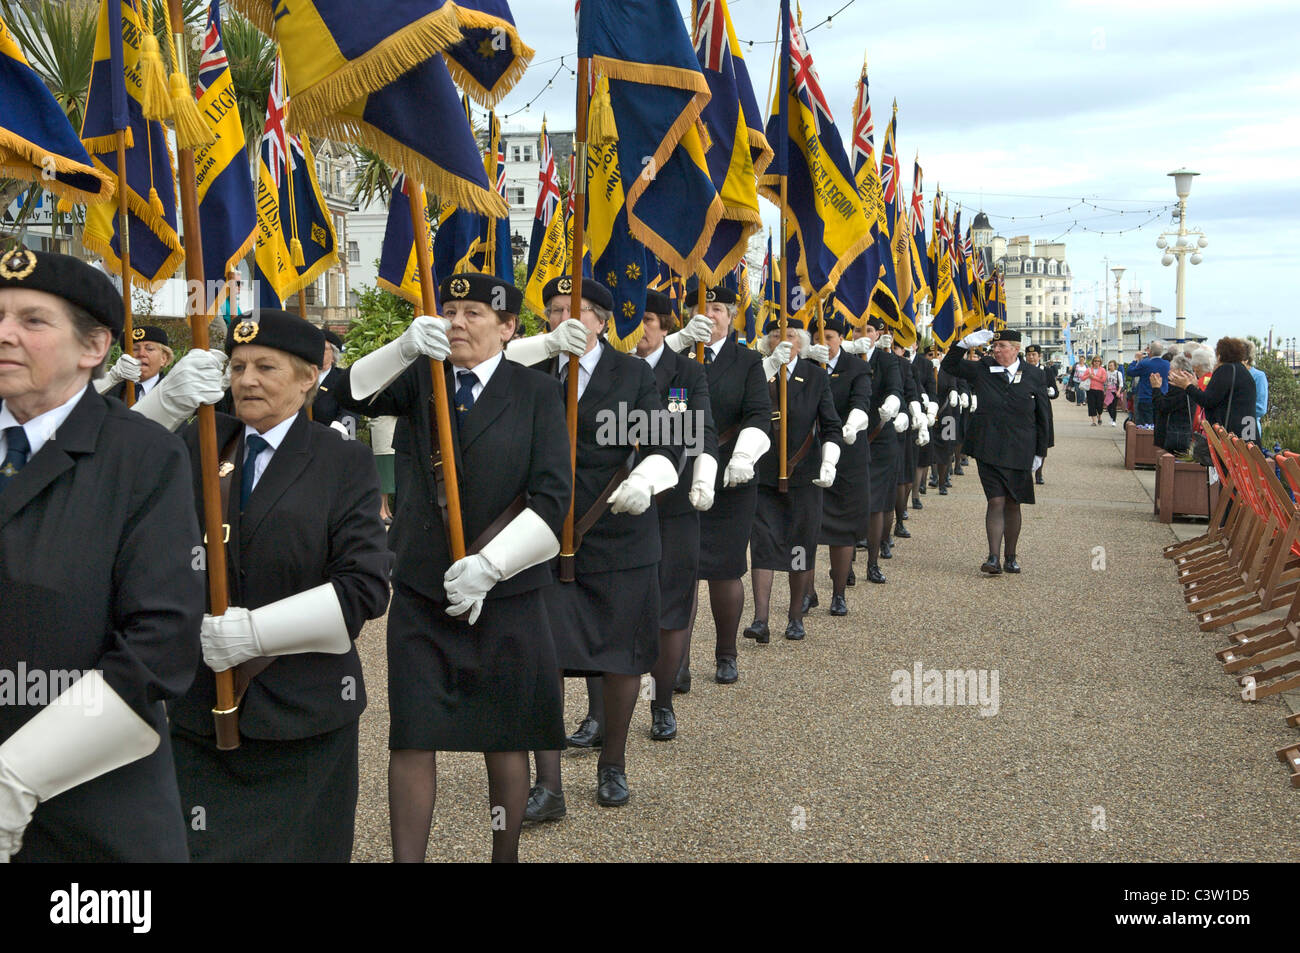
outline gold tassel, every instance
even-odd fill
[[[160,197],[155,187],[151,187],[149,195],[149,205],[153,212],[160,218],[165,218],[166,214],[166,210]]]
[[[172,115],[177,137],[177,148],[182,149],[191,149],[215,144],[215,138],[205,122],[192,95],[184,76],[177,71],[170,75],[169,83],[173,110]]]
[[[162,120],[170,117],[172,106],[167,91],[168,85],[157,38],[149,31],[144,36],[141,43],[140,63],[143,113],[148,120]]]
[[[609,92],[608,79],[602,76],[596,86],[595,95],[591,103],[588,121],[588,144],[598,147],[605,147],[618,141],[618,135]]]
[[[57,210],[60,215],[68,215],[73,213],[74,207],[73,203],[66,197],[59,198],[57,205]]]
[[[295,268],[302,268],[306,265],[304,252],[302,244],[298,238],[292,238],[290,246],[292,261]]]

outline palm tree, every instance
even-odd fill
[[[231,10],[223,16],[222,37],[236,93],[237,105],[250,158],[255,157],[264,124],[276,56],[276,45],[240,14]]]

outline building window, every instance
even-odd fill
[[[352,263],[360,263],[360,258],[359,243],[355,241],[350,241],[347,243],[348,253],[348,261]]]
[[[359,306],[359,293],[355,290],[349,290],[349,306],[354,309]]]
[[[525,203],[525,189],[521,187],[513,187],[507,189],[507,193],[509,204],[516,206],[523,206]]]
[[[1043,288],[1043,279],[1039,278],[1038,281],[1037,286],[1039,289]]]
[[[1026,288],[1032,288],[1033,284],[1033,278],[1026,278],[1024,283]]]
[[[523,147],[523,161],[528,162],[533,161],[533,148],[532,144],[525,144]]]
[[[511,149],[511,161],[516,162],[523,161],[523,151],[521,145],[514,145]]]
[[[1024,301],[1025,305],[1032,305],[1033,301],[1032,295],[1028,295],[1030,296],[1026,296]]]
[[[1059,295],[1052,295],[1052,305],[1059,305]]]
[[[1048,266],[1048,273],[1054,275],[1057,273],[1057,266],[1055,260],[1052,260]]]

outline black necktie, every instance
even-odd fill
[[[7,441],[7,451],[3,461],[0,465],[0,491],[3,491],[9,482],[26,463],[30,452],[30,445],[24,429],[20,424],[5,429],[4,433]]]
[[[714,359],[714,352],[710,346],[706,345],[704,349],[703,362],[706,365],[713,363]]]
[[[457,371],[458,387],[455,394],[456,406],[459,423],[463,425],[467,415],[475,403],[473,388],[478,382],[477,376],[471,371]]]
[[[241,486],[241,512],[245,509],[254,486],[254,482],[257,458],[265,450],[269,448],[269,443],[261,436],[254,434],[247,437],[247,451],[242,473]]]

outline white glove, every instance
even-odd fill
[[[696,510],[703,511],[710,509],[714,501],[714,486],[716,478],[718,462],[711,454],[702,454],[696,458],[693,470],[692,484],[688,494],[689,501]]]
[[[965,336],[958,342],[958,346],[964,349],[968,350],[972,348],[986,345],[993,340],[994,333],[986,329],[973,332]]]
[[[924,411],[919,401],[911,401],[908,406],[908,410],[911,421],[911,427],[915,430],[920,428],[924,419]]]
[[[361,358],[350,367],[349,379],[352,398],[359,400],[364,399],[380,392],[396,379],[410,365],[422,355],[435,360],[443,360],[451,353],[447,335],[451,323],[443,318],[419,314],[399,338]]]
[[[937,403],[927,401],[925,405],[927,425],[931,427],[936,424],[939,407]]]
[[[533,509],[525,509],[508,524],[478,554],[465,557],[452,564],[444,574],[444,588],[448,602],[446,612],[454,617],[468,613],[468,624],[473,625],[480,615],[485,597],[494,585],[557,555],[560,549],[559,541],[544,520]]]
[[[829,362],[830,357],[828,346],[817,344],[810,344],[808,348],[800,355],[809,360],[825,364]]]
[[[948,401],[949,406],[954,407],[958,407],[960,400],[959,392],[954,389],[949,392]]]
[[[323,584],[250,611],[240,607],[231,607],[221,616],[204,615],[200,636],[204,660],[213,671],[220,672],[254,658],[313,652],[340,654],[347,652],[352,644],[333,583]]]
[[[917,431],[916,443],[918,447],[925,447],[930,441],[930,436],[928,427],[923,422]]]
[[[892,335],[886,332],[881,334],[877,339],[876,346],[883,348],[887,351],[892,348],[893,340]]]
[[[713,335],[713,321],[705,315],[695,314],[682,329],[667,336],[666,341],[669,348],[675,351],[680,352],[690,345],[700,343],[708,344]]]
[[[778,369],[789,362],[792,350],[792,344],[788,341],[781,341],[770,355],[763,360],[763,371],[766,379],[770,379],[776,374]]]
[[[1035,455],[1033,458],[1033,464],[1032,462],[1031,472],[1036,472],[1041,466],[1043,462],[1043,458],[1039,456]]]
[[[973,414],[976,411],[978,406],[978,400],[976,395],[972,394],[970,397],[970,409]]]
[[[895,418],[901,408],[901,400],[895,395],[889,395],[883,402],[879,410],[879,415],[881,423],[886,423]]]
[[[1058,391],[1055,386],[1049,385],[1047,391],[1049,398],[1055,399],[1058,395]]]
[[[959,395],[959,401],[960,405],[963,410],[970,408],[971,398],[970,400],[970,395],[963,393]]]
[[[349,439],[351,436],[350,432],[345,424],[339,420],[335,420],[328,426],[332,429],[334,429],[340,433],[345,439]]]
[[[5,862],[21,849],[22,838],[38,803],[151,754],[159,746],[159,735],[104,680],[101,671],[91,670],[14,732],[0,747],[0,862]]]
[[[648,509],[655,495],[676,485],[678,474],[671,461],[666,457],[659,454],[649,454],[609,496],[609,509],[611,513],[628,513],[639,516]]]
[[[732,453],[724,474],[724,487],[732,487],[749,482],[754,478],[754,465],[771,446],[770,437],[757,428],[751,427],[744,429],[737,435]]]
[[[131,409],[173,431],[192,416],[201,405],[215,403],[222,399],[226,390],[228,358],[223,352],[198,348],[188,351],[148,394],[137,402]]]
[[[812,484],[824,488],[828,488],[833,484],[836,474],[836,465],[839,459],[841,451],[838,444],[828,441],[822,445],[821,462],[819,476]]]
[[[562,353],[581,357],[586,352],[590,331],[578,320],[569,317],[554,331],[513,340],[507,343],[505,357],[515,363],[530,365],[539,363]]]
[[[844,443],[851,446],[855,443],[857,435],[869,425],[869,416],[865,411],[855,408],[850,411],[847,418],[842,427],[842,438]]]
[[[123,353],[100,380],[93,382],[97,392],[102,394],[124,381],[138,382],[141,375],[141,363],[131,355]]]
[[[871,341],[865,337],[861,337],[842,342],[841,349],[849,353],[858,354],[869,354],[873,349]]]
[[[897,433],[904,433],[909,429],[910,423],[907,413],[898,413],[893,419],[893,424],[894,428]]]

